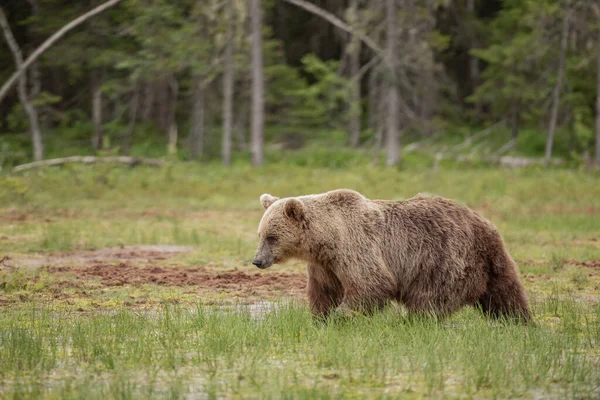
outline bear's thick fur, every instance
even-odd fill
[[[528,300],[518,277],[517,267],[507,252],[500,234],[492,224],[465,206],[444,198],[419,196],[403,201],[370,200],[355,191],[340,189],[321,194],[280,199],[267,194],[262,195],[260,199],[265,211],[258,229],[260,244],[253,263],[261,269],[294,257],[308,262],[308,296],[312,313],[323,317],[337,307],[345,311],[378,308],[390,300],[397,300],[415,313],[432,313],[442,316],[453,312],[466,305],[478,305],[485,312],[493,316],[515,316],[527,322],[530,318]]]

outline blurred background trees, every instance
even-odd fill
[[[260,165],[282,149],[306,147],[353,148],[370,154],[390,165],[400,164],[406,146],[435,143],[437,153],[490,126],[494,129],[487,137],[489,155],[515,153],[539,157],[590,158],[600,166],[600,6],[596,0],[221,0],[122,0],[119,4],[90,19],[66,35],[33,64],[0,104],[0,161],[6,165],[62,155],[119,153],[151,157],[169,156],[184,159],[220,159],[225,166],[236,160]],[[3,40],[0,49],[0,82],[6,81],[23,61],[47,38],[74,18],[103,3],[99,1],[32,0],[2,2]]]

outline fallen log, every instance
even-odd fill
[[[482,162],[492,164],[496,164],[505,167],[511,167],[515,168],[526,167],[536,165],[545,165],[546,163],[543,158],[519,157],[509,156],[476,157],[462,156],[456,156],[453,161],[460,162]],[[563,165],[565,160],[555,158],[550,160],[550,165]]]
[[[44,160],[20,165],[13,168],[13,173],[40,167],[57,166],[72,163],[94,164],[95,163],[119,163],[131,166],[136,166],[141,165],[157,167],[163,166],[165,163],[163,160],[142,158],[126,156],[111,156],[107,157],[85,156],[72,156],[68,157]]]

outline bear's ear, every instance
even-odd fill
[[[260,201],[263,206],[265,210],[271,206],[275,201],[279,200],[279,198],[277,197],[275,197],[265,193],[266,194],[261,195],[260,197]]]
[[[305,216],[305,212],[303,203],[299,200],[295,198],[291,198],[286,201],[284,207],[284,212],[287,217],[295,221],[299,222],[303,221]]]

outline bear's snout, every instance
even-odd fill
[[[260,258],[255,258],[252,263],[252,264],[261,269],[265,269],[271,266],[273,263],[272,261],[259,259]]]
[[[274,264],[273,258],[269,255],[264,254],[260,252],[258,252],[254,257],[252,264],[256,265],[258,268],[263,269],[269,268],[270,266]]]

